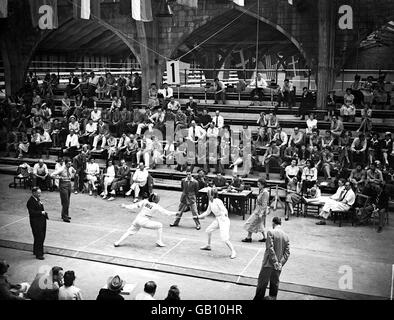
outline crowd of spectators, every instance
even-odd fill
[[[10,267],[6,260],[0,260],[0,300],[34,300],[39,301],[46,300],[83,300],[83,295],[81,289],[74,285],[77,278],[74,271],[70,270],[65,272],[63,268],[58,266],[54,266],[49,270],[39,271],[31,283],[27,283],[13,284],[8,281],[7,273]],[[126,285],[126,281],[121,279],[119,275],[108,277],[105,288],[100,289],[96,300],[103,301],[125,300],[122,293]],[[157,285],[154,281],[148,281],[144,286],[143,292],[139,293],[135,296],[134,300],[155,300]],[[169,289],[167,296],[161,300],[180,300],[180,290],[176,285],[172,285]],[[130,292],[125,293],[130,295]]]

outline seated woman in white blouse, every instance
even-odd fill
[[[314,165],[314,163],[310,160],[306,160],[306,165],[303,171],[301,179],[302,183],[302,189],[304,193],[308,190],[307,189],[311,188],[316,184],[317,180],[317,170]]]
[[[210,251],[211,249],[211,240],[212,234],[215,230],[219,229],[221,238],[229,248],[231,251],[231,259],[236,259],[236,252],[230,240],[230,233],[229,235],[230,227],[230,221],[228,217],[228,211],[221,200],[218,197],[218,192],[215,188],[208,191],[209,204],[207,209],[205,212],[198,216],[199,219],[203,219],[209,215],[210,213],[214,214],[216,219],[211,224],[206,230],[206,232],[208,235],[208,244],[200,249]]]

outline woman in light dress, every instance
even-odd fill
[[[205,212],[198,216],[199,219],[203,219],[212,213],[214,214],[216,219],[207,227],[206,232],[208,236],[208,245],[201,247],[201,250],[211,251],[211,240],[212,234],[215,230],[219,229],[221,238],[225,243],[231,251],[231,259],[236,259],[236,252],[230,240],[230,220],[228,217],[228,211],[222,201],[218,197],[218,193],[217,189],[211,189],[208,193],[209,202],[207,210]]]
[[[252,242],[252,233],[262,233],[263,237],[259,242],[265,242],[266,240],[265,225],[266,227],[266,217],[269,213],[270,208],[269,205],[269,199],[270,195],[268,190],[265,188],[266,184],[265,179],[261,178],[258,180],[259,194],[257,200],[256,207],[254,211],[246,222],[244,227],[248,234],[246,238],[241,241],[249,243]]]

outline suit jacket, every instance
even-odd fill
[[[181,203],[191,204],[196,202],[196,197],[199,191],[199,185],[197,181],[193,178],[192,178],[190,182],[186,180],[188,178],[186,178],[182,180],[181,185],[182,190]]]
[[[119,180],[130,179],[131,172],[129,167],[127,166],[126,168],[122,167],[118,167],[118,170],[116,170],[116,176]]]
[[[283,267],[288,259],[290,255],[289,243],[289,239],[287,235],[281,228],[282,227],[277,226],[274,230],[269,230],[267,234],[266,249],[264,256],[263,263],[263,268],[267,267],[269,268],[273,268],[275,263],[279,262]]]
[[[30,217],[33,218],[44,218],[48,219],[48,215],[47,214],[43,215],[42,212],[42,211],[46,211],[44,209],[43,203],[42,205],[41,201],[37,201],[33,196],[31,196],[27,203],[27,207],[29,214]]]

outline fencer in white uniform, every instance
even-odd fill
[[[210,251],[211,249],[211,238],[214,231],[219,229],[221,238],[229,248],[231,251],[231,259],[236,258],[236,252],[230,240],[230,220],[228,217],[228,211],[221,200],[218,197],[218,193],[216,189],[212,189],[208,191],[209,204],[207,209],[205,212],[198,216],[199,219],[203,219],[209,215],[210,213],[214,214],[216,219],[207,227],[206,232],[208,236],[208,244],[200,249]]]
[[[131,226],[118,241],[114,243],[114,247],[118,247],[127,237],[135,234],[142,228],[157,230],[158,235],[158,239],[155,244],[159,247],[165,247],[165,245],[162,241],[162,231],[163,227],[162,223],[152,220],[153,216],[159,212],[166,215],[171,216],[177,215],[178,212],[169,211],[158,205],[160,198],[157,194],[154,193],[150,195],[149,200],[144,200],[140,202],[135,204],[129,205],[121,204],[122,207],[133,211],[140,210],[137,216],[134,220]]]

